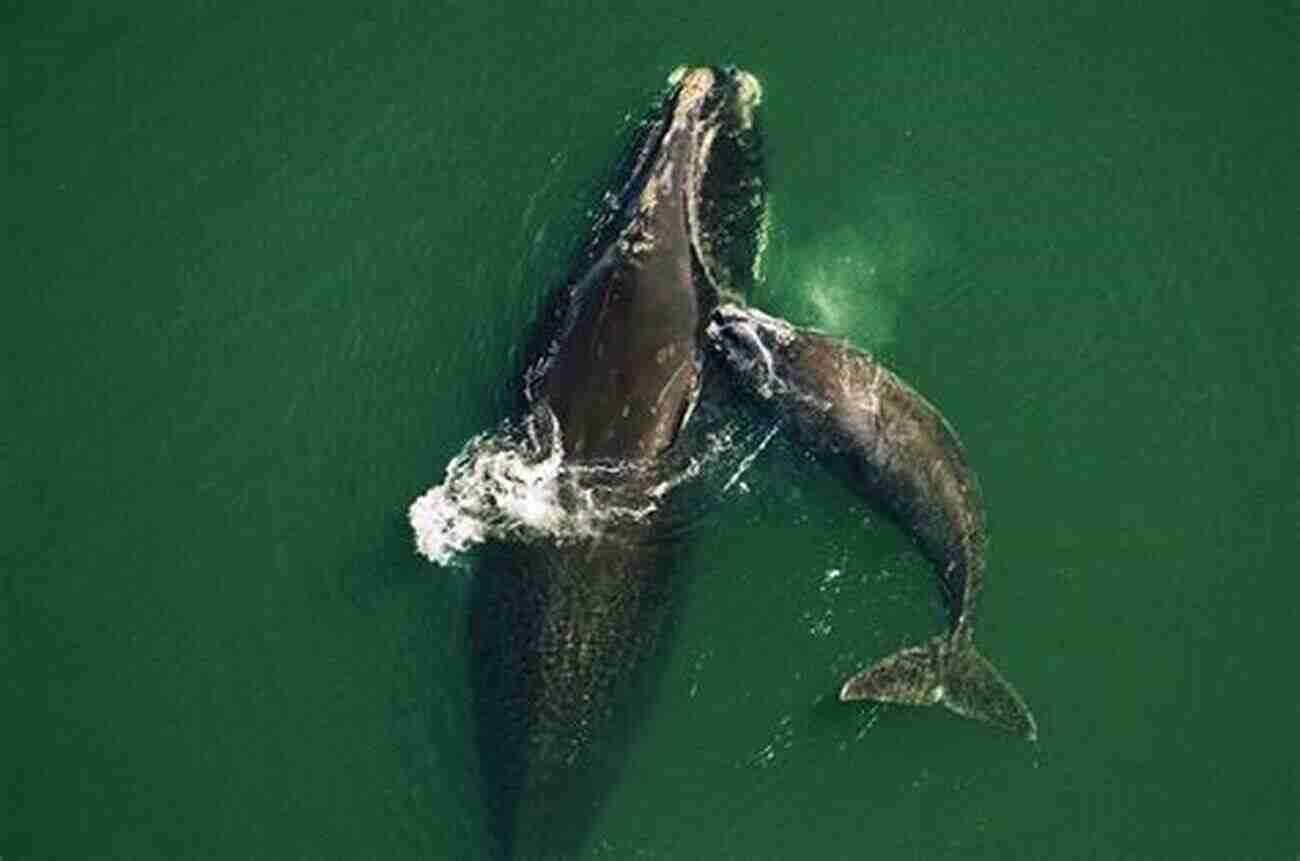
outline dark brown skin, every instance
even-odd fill
[[[700,317],[713,309],[701,307],[692,272],[685,195],[680,191],[690,180],[693,137],[689,125],[672,129],[661,148],[635,220],[576,288],[585,296],[536,391],[556,415],[563,431],[565,454],[578,459],[651,459],[669,446],[698,387]],[[655,191],[663,185],[677,193]]]
[[[562,544],[547,542],[487,548],[476,576],[470,614],[471,671],[491,820],[506,856],[570,857],[580,850],[594,812],[621,765],[630,689],[644,682],[644,664],[655,649],[669,608],[673,545],[656,535],[653,521]],[[719,129],[734,121],[736,82],[731,73],[699,68],[684,73],[633,159],[618,228],[607,232],[581,269],[551,298],[526,365],[524,409],[555,415],[567,462],[634,465],[617,479],[628,485],[649,480],[655,460],[672,445],[700,390],[703,326],[718,301],[718,291],[701,273],[695,220],[702,172]]]

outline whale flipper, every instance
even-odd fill
[[[920,645],[895,652],[844,683],[841,700],[865,699],[914,705],[942,704],[954,713],[991,723],[1033,740],[1037,728],[1022,698],[976,650],[971,641],[976,600],[981,589],[985,564],[984,515],[978,484],[952,427],[932,404],[868,354],[844,342],[743,307],[725,304],[715,311],[708,328],[714,348],[740,388],[777,415],[820,460],[842,476],[856,492],[887,513],[908,532],[934,568],[948,615],[949,632]]]
[[[919,646],[907,647],[883,659],[845,681],[840,693],[841,701],[868,700],[918,706],[940,704],[956,714],[991,724],[1031,740],[1037,739],[1037,727],[1032,715],[1020,695],[976,649],[968,637],[954,647],[948,635],[939,635]]]

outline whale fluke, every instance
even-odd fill
[[[840,691],[840,701],[868,700],[918,706],[940,704],[956,714],[991,724],[1032,741],[1037,738],[1037,726],[1027,706],[1017,691],[975,647],[969,638],[961,637],[956,645],[948,635],[938,635],[921,645],[903,648],[848,679]]]

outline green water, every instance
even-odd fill
[[[871,346],[943,409],[963,437],[989,503],[992,559],[977,639],[1035,709],[1042,738],[1032,746],[942,713],[838,705],[832,697],[845,674],[937,628],[940,606],[927,568],[904,539],[788,446],[773,444],[692,544],[680,614],[625,769],[595,825],[588,854],[608,858],[1279,858],[1300,854],[1300,699],[1296,687],[1300,347],[1297,279],[1300,8],[1293,4],[799,4],[523,5],[160,3],[8,5],[3,17],[5,153],[0,402],[0,858],[477,857],[491,845],[478,801],[463,642],[468,575],[416,558],[403,512],[468,437],[502,416],[513,350],[541,292],[562,269],[627,129],[678,62],[737,62],[761,77],[775,229],[761,307]]]

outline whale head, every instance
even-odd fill
[[[734,69],[702,66],[678,70],[670,77],[668,90],[648,114],[601,202],[591,240],[564,285],[543,310],[528,349],[523,391],[527,407],[544,399],[560,423],[565,453],[578,459],[650,460],[669,447],[689,419],[701,388],[702,338],[709,315],[722,301],[743,301],[753,284],[763,243],[765,194],[755,113],[762,91],[752,74]]]
[[[762,397],[768,399],[784,395],[798,388],[791,379],[793,354],[799,347],[797,332],[788,322],[736,304],[723,304],[715,310],[707,326],[707,334],[714,349],[721,351],[729,365],[740,370],[755,382],[755,391]]]
[[[730,67],[679,67],[668,77],[668,90],[643,123],[622,168],[625,179],[618,193],[610,198],[618,213],[607,226],[625,240],[625,250],[635,255],[664,250],[664,242],[681,229],[688,236],[690,260],[701,305],[706,312],[720,301],[745,301],[761,274],[761,259],[766,243],[766,195],[760,132],[756,117],[763,90],[753,73]],[[610,234],[597,234],[593,251],[606,247]]]
[[[674,123],[694,122],[695,128],[688,207],[693,250],[703,288],[717,295],[714,301],[746,301],[761,276],[762,259],[767,240],[766,186],[760,130],[755,118],[762,99],[762,88],[754,74],[734,67],[681,67],[668,78],[675,88]]]

